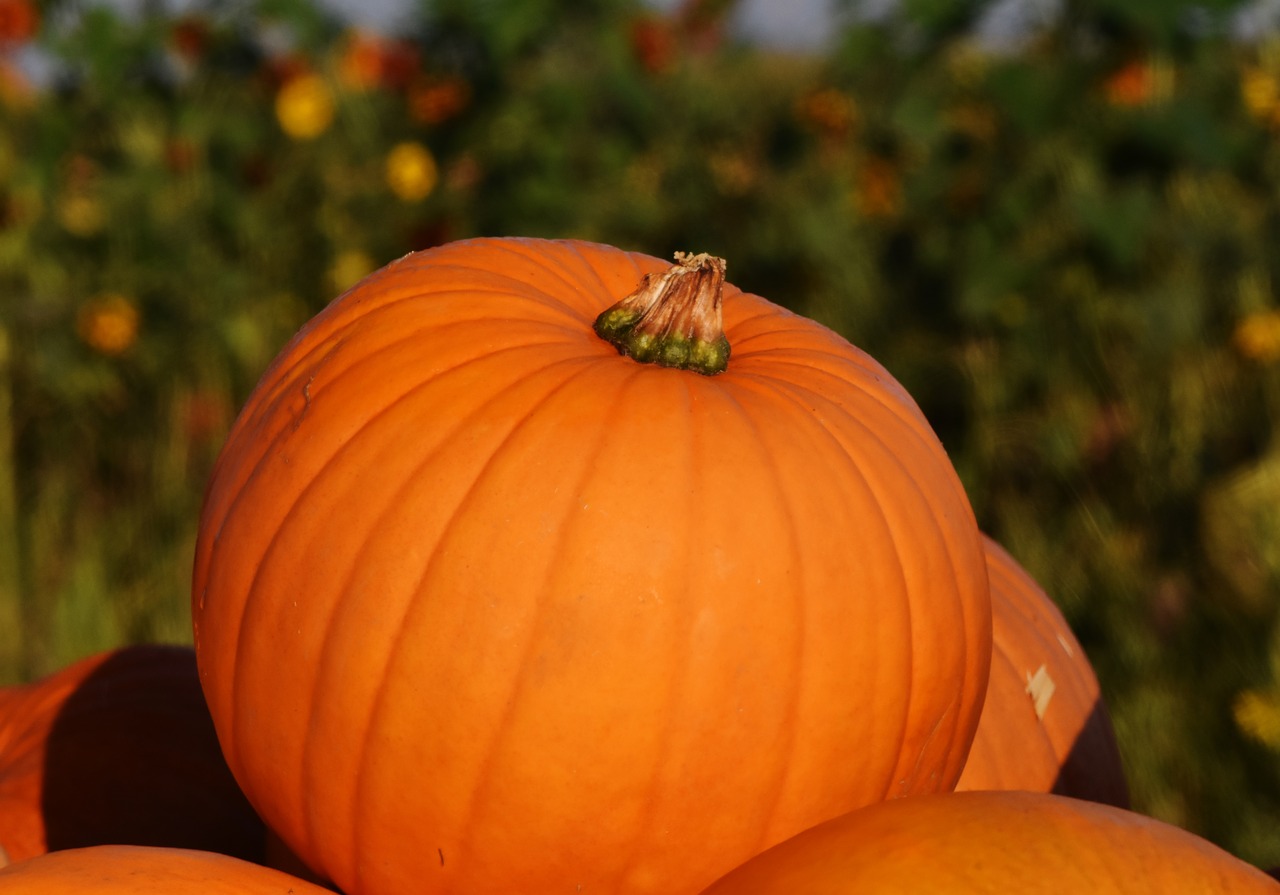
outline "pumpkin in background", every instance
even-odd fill
[[[724,283],[723,261],[682,255],[678,264],[583,242],[483,238],[409,255],[358,284],[305,326],[268,369],[236,421],[209,483],[196,551],[192,619],[202,679],[229,765],[266,822],[318,873],[350,893],[693,892],[756,852],[828,817],[891,796],[950,789],[957,779],[978,715],[990,664],[990,608],[980,538],[966,495],[936,436],[904,389],[875,361],[825,328]]]
[[[193,649],[177,646],[141,645],[95,654],[35,683],[0,689],[0,845],[14,863],[51,850],[105,844],[157,845],[208,849],[251,860],[262,858],[264,827],[238,787],[223,758],[200,687]]]
[[[1280,893],[1280,885],[1260,871],[1188,831],[1112,806],[1045,793],[981,791],[930,795],[894,800],[860,810],[812,828],[750,860],[705,890],[704,895],[855,895],[926,893],[933,895],[1012,893],[1023,895],[1258,895]]]
[[[328,891],[279,871],[222,854],[177,848],[102,845],[54,852],[0,869],[0,894],[10,895],[333,895]]]
[[[1127,808],[1128,792],[1120,754],[1094,671],[1058,607],[1029,574],[998,543],[984,536],[991,595],[993,626],[993,657],[988,689],[978,727],[957,790],[1023,790],[1056,793]]]

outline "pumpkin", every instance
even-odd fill
[[[993,655],[988,688],[978,727],[957,790],[1013,789],[1055,793],[1127,807],[1128,793],[1120,754],[1094,671],[1058,607],[1038,584],[998,543],[984,536],[992,603]]]
[[[692,893],[745,858],[819,821],[885,797],[953,788],[976,723],[990,662],[990,607],[980,538],[966,495],[938,439],[906,391],[875,361],[824,327],[724,283],[723,261],[682,255],[675,264],[586,242],[480,238],[410,255],[367,278],[310,321],[271,364],[236,420],[209,481],[196,549],[192,610],[202,681],[230,768],[268,824],[317,874],[361,895],[581,891]]]
[[[253,860],[262,857],[264,826],[239,789],[222,756],[199,682],[193,649],[179,646],[139,645],[95,654],[35,683],[0,689],[0,846],[15,863],[51,850],[103,844],[128,844],[203,848]]]
[[[189,849],[159,847],[102,845],[54,852],[0,869],[0,892],[16,895],[333,895],[328,891],[277,870],[221,854]]]
[[[1180,828],[1113,806],[1046,793],[979,791],[904,798],[868,807],[814,827],[744,863],[705,890],[704,895],[875,895],[879,893],[934,893],[941,895],[1016,893],[1023,895],[1218,895],[1280,892],[1280,886],[1265,874],[1205,840]]]

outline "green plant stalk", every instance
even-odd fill
[[[17,505],[11,382],[11,345],[8,330],[0,325],[0,684],[17,683],[23,678],[23,616],[21,586],[21,557]]]

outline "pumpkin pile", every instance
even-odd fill
[[[1051,600],[979,527],[945,450],[910,396],[878,362],[825,328],[725,283],[725,262],[707,255],[677,255],[676,263],[573,240],[477,239],[410,255],[369,276],[308,323],[272,363],[238,417],[209,482],[196,551],[191,605],[200,682],[229,772],[271,831],[273,863],[352,895],[571,893],[695,895],[700,892],[1035,891],[1026,868],[1084,867],[1058,891],[1277,891],[1269,878],[1190,834],[1122,810],[1127,798],[1120,760],[1091,668]],[[133,863],[164,892],[186,892],[194,879],[245,892],[311,891],[298,877],[185,850],[106,847],[152,845],[104,836],[0,871],[0,892],[119,891]],[[1131,885],[1160,864],[1198,868],[1146,888]]]

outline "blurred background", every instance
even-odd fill
[[[882,361],[916,397],[956,462],[980,521],[1057,599],[1095,664],[1114,719],[1137,809],[1192,829],[1261,866],[1280,865],[1280,65],[1277,3],[1092,0],[882,0],[872,3],[592,0],[436,0],[317,6],[305,0],[80,6],[65,0],[0,0],[0,681],[30,680],[93,650],[141,640],[189,642],[188,585],[202,488],[232,418],[268,362],[300,324],[362,275],[409,251],[472,235],[576,236],[666,257],[679,248],[726,256],[731,281],[828,324]]]

